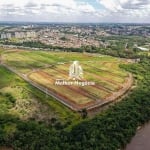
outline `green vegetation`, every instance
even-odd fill
[[[73,52],[81,52],[98,53],[114,56],[126,58],[135,58],[139,57],[138,53],[141,52],[135,46],[136,43],[138,46],[145,47],[149,48],[150,38],[141,36],[127,36],[116,35],[112,36],[100,36],[95,38],[104,44],[101,44],[100,47],[88,46],[83,46],[79,48],[66,48],[58,46],[46,45],[38,41],[37,42],[33,41],[25,42],[22,43],[9,41],[2,42],[2,44],[11,45],[21,46],[35,48],[40,48],[50,50],[55,50]],[[139,56],[142,57],[144,56]]]
[[[51,119],[56,119],[59,123],[63,125],[68,124],[72,124],[73,121],[74,123],[76,119],[80,120],[80,117],[64,106],[52,98],[46,95],[30,85],[9,71],[2,67],[0,67],[1,80],[0,81],[0,104],[1,110],[0,112],[3,112],[3,114],[7,113],[8,114],[12,114],[21,119],[33,119],[38,121],[47,122],[51,122]],[[42,109],[44,108],[45,110]]]
[[[69,39],[64,36],[59,39],[63,41],[68,41]]]
[[[64,149],[71,150],[108,150],[108,149],[115,150],[125,146],[129,142],[131,138],[135,133],[138,126],[146,122],[150,119],[150,99],[149,101],[150,93],[150,79],[150,59],[144,57],[139,64],[135,64],[121,65],[121,67],[133,73],[135,78],[138,82],[138,85],[123,101],[119,102],[107,110],[106,110],[92,119],[87,119],[84,121],[75,125],[69,130],[64,129],[58,123],[55,128],[50,125],[46,125],[32,121],[22,121],[17,117],[15,115],[6,113],[6,110],[11,109],[16,102],[16,98],[7,94],[1,94],[1,104],[8,103],[8,105],[5,109],[0,115],[0,145],[4,145],[12,147],[15,149],[27,150],[50,150],[48,149],[56,150],[60,150]],[[1,67],[1,73],[5,72],[7,79],[3,79],[2,85],[4,86],[6,84],[8,87],[8,82],[13,83],[17,83],[10,79],[14,75],[9,72],[5,69]],[[35,94],[37,93],[35,89],[28,85],[27,88]],[[23,85],[28,83],[25,83],[15,76],[15,80],[19,80],[19,84]],[[37,92],[40,93],[42,99],[44,93]],[[5,96],[5,102],[2,100]],[[54,123],[56,119],[52,119]],[[68,116],[71,114],[68,112]]]
[[[79,109],[84,108],[92,104],[96,101],[101,103],[108,102],[107,98],[109,97],[112,102],[116,97],[113,98],[113,93],[118,91],[118,97],[123,94],[121,90],[128,81],[129,79],[129,74],[125,71],[119,67],[119,64],[127,63],[125,60],[104,55],[93,55],[85,53],[61,52],[37,51],[17,50],[6,51],[2,56],[4,63],[13,68],[18,72],[24,74],[31,80],[35,82],[54,93],[58,96],[65,100],[67,104],[75,109]],[[75,60],[79,60],[84,72],[84,80],[91,82],[95,82],[96,86],[76,87],[78,86],[55,86],[55,80],[60,79],[68,80],[68,76],[70,64]]]
[[[58,47],[47,46],[38,42],[24,42],[23,46],[39,48],[44,48],[52,50],[69,51],[73,51],[82,52],[84,49],[86,52],[108,54],[113,56],[129,58],[141,58],[141,62],[133,64],[119,65],[122,69],[116,70],[119,64],[112,66],[112,70],[116,73],[123,77],[126,76],[126,72],[119,71],[123,69],[130,72],[133,73],[135,80],[135,87],[126,98],[91,119],[86,119],[82,122],[79,116],[68,109],[61,104],[49,97],[45,97],[45,94],[44,94],[23,81],[18,77],[14,75],[1,66],[0,71],[1,78],[0,83],[0,145],[10,146],[15,149],[28,150],[64,150],[62,149],[71,150],[116,150],[125,146],[131,139],[134,135],[138,126],[139,126],[150,120],[150,99],[149,101],[150,93],[150,59],[148,56],[148,52],[141,52],[133,47],[133,43],[138,43],[138,46],[144,46],[150,42],[149,38],[120,36],[112,36],[108,37],[100,37],[100,41],[110,43],[107,48],[103,47],[98,48],[94,47],[71,48],[69,49]],[[6,60],[9,65],[16,66],[19,71],[26,73],[35,68],[43,67],[46,64],[52,63],[55,67],[56,62],[65,62],[66,58],[69,61],[76,58],[86,64],[83,60],[89,61],[91,57],[84,58],[84,60],[80,57],[73,56],[67,57],[66,52],[62,57],[58,57],[57,52],[55,56],[56,57],[48,55],[48,52],[44,52],[36,51],[38,56],[34,57],[34,52],[27,53],[23,51],[21,55],[18,53],[11,53],[7,55]],[[13,108],[15,107],[20,96],[25,96],[24,100],[35,99],[43,106],[49,106],[50,112],[48,113],[56,116],[50,119],[50,123],[46,124],[47,117],[44,121],[40,121],[36,118],[32,118],[24,119],[24,117],[20,111],[14,112]],[[83,109],[83,118],[87,117],[87,112]],[[100,57],[101,60],[105,61],[106,57]],[[110,61],[114,61],[115,58],[109,57]],[[108,64],[104,64],[104,69],[110,65]],[[125,44],[128,43],[127,49],[125,51]],[[30,64],[30,57],[32,57],[33,62]],[[22,42],[15,45],[22,46]],[[99,58],[95,57],[95,64]],[[110,84],[108,87],[114,90]],[[94,70],[95,74],[97,72],[95,68]],[[18,61],[22,61],[22,63],[18,63]],[[8,44],[15,44],[13,43],[5,43]],[[103,81],[102,84],[106,85]],[[24,57],[20,57],[22,54]]]
[[[0,54],[3,52],[2,48],[1,50],[0,48]]]

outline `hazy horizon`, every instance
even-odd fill
[[[127,0],[62,0],[37,0],[39,1],[33,0],[1,0],[0,3],[0,21],[3,22],[39,22],[72,23],[150,23],[150,0],[131,0],[133,1]]]
[[[140,23],[136,22],[52,22],[44,21],[46,22],[42,21],[44,22],[40,21],[39,22],[37,21],[0,21],[0,24],[6,23],[7,24],[16,24],[14,23],[18,24],[16,23],[21,24],[150,24],[150,21],[149,23],[145,23],[139,22]]]

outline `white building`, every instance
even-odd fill
[[[69,75],[70,79],[76,80],[74,79],[79,79],[79,80],[83,78],[83,70],[78,61],[74,61],[71,65],[69,69]]]
[[[1,39],[8,39],[12,38],[12,34],[10,33],[2,33],[0,36]]]

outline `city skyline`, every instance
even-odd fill
[[[0,21],[6,21],[29,22],[61,22],[84,23],[100,23],[104,22],[125,23],[150,23],[149,19],[150,13],[150,0],[135,0],[131,1],[127,0],[62,0],[38,0],[40,1],[32,0],[10,0],[4,1],[6,0],[1,0],[0,3]]]

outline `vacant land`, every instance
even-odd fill
[[[74,122],[74,120],[80,120],[80,117],[64,106],[56,101],[52,98],[48,96],[47,96],[40,91],[33,87],[16,75],[12,73],[5,68],[1,66],[0,67],[0,73],[1,77],[0,84],[0,114],[10,114],[14,116],[18,117],[23,120],[26,120],[33,119],[37,121],[44,122],[51,124],[53,119],[55,119],[55,123],[62,122],[60,123],[64,124],[68,122]]]
[[[27,79],[43,88],[45,88],[45,92],[51,94],[60,101],[65,104],[71,108],[76,108],[73,110],[79,110],[83,108],[87,108],[92,105],[103,104],[110,101],[114,100],[129,88],[129,74],[123,70],[118,66],[121,64],[126,63],[125,61],[120,59],[109,56],[101,55],[93,55],[85,53],[77,53],[59,52],[37,51],[13,50],[5,50],[1,56],[3,64],[4,64],[12,68],[22,76]],[[95,85],[87,86],[59,86],[54,84],[57,79],[63,79],[68,81],[69,69],[71,63],[76,60],[78,60],[83,69],[84,75],[84,81],[88,81],[95,82]],[[126,83],[128,86],[126,89]]]

